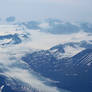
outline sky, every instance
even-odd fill
[[[18,18],[16,19],[27,20],[39,20],[49,18],[54,18],[63,20],[68,21],[86,21],[91,22],[92,20],[92,0],[0,0],[0,17],[3,18],[9,16],[15,16]]]

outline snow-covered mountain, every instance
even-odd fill
[[[43,21],[38,22],[38,21],[21,22],[15,21],[14,22],[15,18],[10,19],[11,22],[7,22],[0,25],[0,91],[3,92],[92,92],[91,81],[91,74],[92,48],[92,39],[91,24],[83,23],[68,23],[62,22],[64,21],[50,19]],[[9,21],[9,16],[8,19]]]
[[[28,63],[33,70],[41,74],[42,76],[47,77],[56,81],[57,81],[56,84],[59,88],[63,88],[69,90],[71,90],[73,92],[91,92],[92,90],[91,82],[92,80],[92,49],[88,49],[84,50],[76,55],[70,58],[64,58],[59,60],[52,55],[54,54],[50,55],[52,54],[48,51],[43,51],[35,52],[31,54],[29,54],[22,58],[22,60],[23,60]]]

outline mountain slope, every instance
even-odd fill
[[[92,83],[92,49],[87,49],[70,58],[66,58],[58,60],[54,57],[53,56],[49,51],[42,51],[36,52],[32,54],[29,54],[22,58],[22,60],[23,60],[28,63],[33,70],[39,73],[43,76],[50,78],[56,81],[57,81],[59,82],[55,84],[58,86],[58,87],[70,90],[73,92],[91,92],[92,90],[91,81]]]

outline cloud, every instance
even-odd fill
[[[50,25],[47,23],[43,23],[39,25],[39,27],[44,29],[45,28],[49,28]]]
[[[28,84],[30,86],[29,88],[30,90],[30,87],[40,91],[41,92],[59,92],[57,88],[55,87],[48,86],[44,84],[44,81],[42,81],[38,80],[36,76],[27,70],[22,69],[18,68],[14,68],[11,70],[10,68],[10,71],[4,73],[5,75],[6,76],[10,78],[15,78],[13,79],[19,80],[23,82]]]

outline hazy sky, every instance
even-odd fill
[[[73,21],[92,21],[92,0],[0,0],[0,17],[12,16],[16,16],[17,18],[24,19],[38,19],[53,18],[57,18],[62,20]]]

